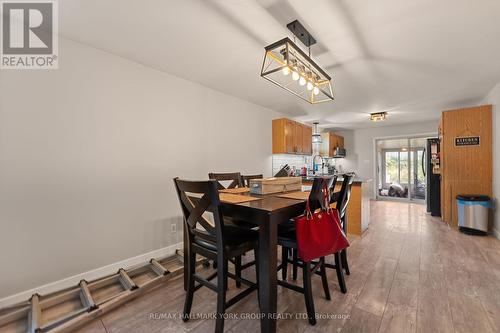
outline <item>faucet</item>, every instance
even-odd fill
[[[324,158],[321,155],[317,154],[318,155],[314,155],[313,160],[313,172],[315,175],[316,171],[320,171],[318,166],[318,170],[316,169],[316,165],[321,165],[321,173],[323,173]],[[321,164],[319,164],[315,163],[316,159],[316,157],[319,157],[321,160]]]

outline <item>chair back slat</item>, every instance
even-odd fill
[[[200,181],[188,181],[175,178],[174,182],[184,217],[184,222],[191,238],[197,236],[214,243],[222,248],[223,224],[223,217],[220,208],[220,201],[216,180]],[[213,214],[214,223],[210,223],[203,215],[209,213]]]
[[[181,195],[181,199],[188,212],[188,216],[186,218],[186,222],[190,228],[196,228],[198,223],[208,232],[211,234],[215,234],[215,228],[203,215],[209,208],[211,203],[209,198],[205,193],[196,205],[190,200],[184,191]]]
[[[327,186],[329,193],[328,192],[329,198],[330,198],[334,192],[334,191],[336,184],[338,176],[336,174],[335,176],[326,178],[327,184]]]
[[[342,186],[337,199],[337,203],[336,206],[338,211],[341,218],[342,219],[344,218],[350,199],[352,186],[354,179],[354,175],[350,174],[345,174],[343,179]]]
[[[324,193],[323,191],[325,179],[319,177],[314,179],[313,183],[309,197],[309,205],[312,212],[320,208],[325,208],[324,205]]]
[[[229,189],[239,187],[243,187],[242,181],[241,174],[240,172],[235,172],[233,173],[209,173],[208,175],[209,179],[212,179],[217,181],[217,186],[219,190],[225,189]],[[227,187],[222,184],[221,181],[231,181],[231,182]]]
[[[248,187],[250,186],[250,180],[255,179],[262,179],[263,177],[262,173],[257,175],[242,175],[241,178],[242,179],[241,182],[243,186]]]

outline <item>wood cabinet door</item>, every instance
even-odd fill
[[[293,137],[294,147],[294,152],[301,154],[302,153],[303,143],[303,127],[302,125],[298,123],[294,123],[294,133]]]
[[[312,153],[312,128],[308,126],[304,125],[303,126],[302,149],[303,153],[307,155],[311,155]]]
[[[335,134],[331,133],[330,135],[329,150],[329,156],[332,157],[334,156],[334,153],[337,146],[337,138]]]
[[[295,151],[295,144],[294,139],[295,129],[294,131],[295,123],[292,121],[287,119],[285,122],[285,127],[284,131],[285,139],[285,147],[286,153],[294,153]]]
[[[338,142],[338,147],[343,148],[344,148],[344,137],[340,136],[337,136]]]

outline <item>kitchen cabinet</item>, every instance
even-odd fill
[[[272,123],[273,145],[273,154],[287,154],[310,155],[312,154],[312,129],[311,127],[286,118],[274,119]]]
[[[311,126],[303,125],[303,132],[302,143],[303,153],[306,155],[311,155],[312,153],[312,130]]]
[[[283,133],[279,135],[281,140],[277,141],[284,141],[285,143],[284,147],[281,149],[282,153],[293,153],[295,149],[296,144],[296,140],[294,140],[294,135],[296,135],[295,130],[295,125],[293,121],[287,119],[283,119],[285,120],[279,122],[278,129],[279,130],[283,127]],[[274,143],[275,125],[273,120],[273,154],[274,152]]]
[[[294,132],[293,132],[294,152],[298,154],[302,154],[303,146],[302,148],[303,130],[301,124],[295,123],[294,122],[293,128]]]
[[[322,133],[322,143],[320,151],[320,155],[324,157],[333,157],[335,153],[336,148],[344,148],[344,137],[343,137],[332,132],[325,132],[327,133]]]

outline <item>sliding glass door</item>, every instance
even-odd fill
[[[399,139],[391,139],[377,140],[377,172],[378,190],[377,197],[380,199],[425,201],[426,189],[425,164],[425,138],[401,138]]]
[[[409,191],[411,198],[415,200],[424,200],[425,202],[426,196],[426,151],[425,153],[426,145],[426,139],[417,138],[413,138],[409,140],[410,142],[411,151],[410,158],[410,171],[411,179]]]
[[[400,149],[399,150],[391,149],[384,149],[382,154],[383,158],[383,187],[389,191],[391,191],[390,196],[393,197],[407,197],[407,191],[403,190],[408,186],[408,153]],[[391,185],[401,185],[401,189],[393,186],[391,189]]]

